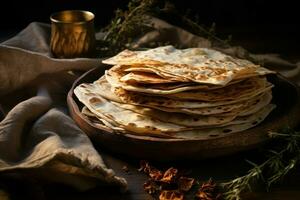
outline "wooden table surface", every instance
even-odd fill
[[[264,149],[262,148],[236,154],[231,156],[195,161],[183,161],[160,163],[154,161],[150,161],[151,164],[160,169],[164,170],[170,167],[174,167],[186,171],[190,172],[190,177],[193,177],[200,181],[206,181],[210,178],[219,182],[242,175],[249,169],[250,165],[244,160],[246,159],[254,161],[260,161],[260,155],[264,154]],[[118,155],[115,155],[111,153],[102,151],[101,154],[108,166],[115,170],[117,175],[125,177],[128,182],[128,193],[122,194],[118,193],[117,190],[96,189],[92,192],[88,192],[76,195],[72,194],[66,194],[65,198],[80,199],[118,199],[139,200],[143,199],[147,200],[154,199],[143,190],[143,183],[147,180],[147,176],[137,170],[139,166],[139,160]],[[295,172],[286,178],[283,183],[278,186],[274,187],[274,189],[267,193],[260,188],[256,189],[260,192],[255,192],[245,195],[244,199],[254,199],[283,200],[281,199],[290,200],[300,200],[300,186],[299,182],[300,178],[300,173]],[[125,172],[122,168],[128,166],[129,171]],[[49,194],[54,197],[58,197],[52,192]],[[187,196],[187,199],[194,199],[193,196]]]
[[[105,186],[100,187],[84,192],[79,192],[65,186],[52,184],[43,186],[24,180],[15,181],[10,179],[6,180],[4,179],[0,180],[0,200],[4,199],[3,190],[10,195],[10,199],[70,199],[75,200],[86,199],[97,200],[101,199],[108,200],[150,200],[155,199],[143,190],[143,183],[147,180],[147,176],[141,172],[138,171],[139,163],[139,159],[130,158],[108,152],[101,150],[101,147],[97,147],[106,164],[114,170],[116,174],[125,178],[128,182],[128,191],[125,193],[121,193],[118,188]],[[153,161],[149,162],[159,169],[166,169],[172,166],[185,171],[189,171],[189,177],[193,177],[200,181],[205,181],[211,178],[218,182],[232,178],[244,174],[250,166],[245,161],[245,159],[254,160],[259,160],[259,156],[264,152],[260,149],[239,153],[235,155],[207,160],[193,161],[183,161],[160,163]],[[257,191],[245,195],[242,199],[251,200],[300,200],[300,172],[295,172],[288,176],[280,185],[276,186],[269,192],[265,192],[259,187]],[[186,199],[194,199],[192,195],[188,195]],[[123,169],[124,166],[128,167],[128,172]]]

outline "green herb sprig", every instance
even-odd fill
[[[106,33],[104,37],[102,43],[105,48],[101,50],[106,53],[108,56],[113,55],[125,49],[130,49],[133,47],[131,45],[134,39],[146,33],[150,30],[153,30],[153,26],[149,20],[149,16],[161,17],[162,16],[168,16],[175,17],[183,27],[190,31],[196,35],[206,38],[212,42],[214,46],[225,47],[229,47],[230,37],[226,40],[222,40],[217,37],[215,31],[216,25],[214,22],[210,28],[205,28],[200,25],[199,18],[197,15],[193,17],[189,17],[188,14],[179,14],[172,2],[163,0],[130,0],[126,10],[117,9],[115,13],[115,17],[111,21],[109,25],[105,27],[102,31]],[[162,43],[157,43],[158,46],[167,45],[171,43],[169,41],[165,41]]]
[[[104,38],[104,43],[105,41],[110,54],[115,54],[126,48],[130,48],[129,44],[132,42],[133,38],[146,32],[149,28],[149,24],[147,14],[154,11],[157,7],[157,0],[131,0],[128,4],[128,9],[126,10],[117,9],[115,13],[115,17],[112,19],[110,24],[102,30],[107,33]]]
[[[262,163],[258,165],[252,162],[246,161],[253,166],[246,175],[242,176],[221,184],[224,189],[223,197],[227,200],[240,200],[243,193],[252,191],[253,185],[259,181],[261,181],[265,184],[267,192],[270,190],[271,186],[279,182],[293,169],[299,164],[300,158],[300,151],[299,147],[300,139],[300,132],[288,128],[280,132],[276,132],[270,131],[269,136],[273,138],[277,138],[286,142],[282,149],[276,151],[270,149],[268,159]]]

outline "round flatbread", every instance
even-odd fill
[[[253,74],[262,75],[269,74],[274,72],[254,64],[250,61],[231,57],[213,49],[200,48],[177,49],[172,46],[165,46],[143,51],[135,51],[125,50],[114,57],[101,61],[106,64],[117,65],[143,65],[154,70],[180,77],[188,79],[191,81],[200,83],[218,85],[224,86],[231,81],[241,77],[245,78],[249,75],[253,76]]]

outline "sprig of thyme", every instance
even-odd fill
[[[217,37],[216,34],[216,24],[214,23],[212,23],[211,27],[207,28],[209,29],[203,27],[199,25],[199,21],[196,19],[195,21],[191,19],[186,16],[183,16],[182,19],[183,23],[189,26],[192,32],[197,35],[202,37],[206,38],[213,43],[213,46],[216,46],[226,48],[230,47],[229,43],[230,43],[232,39],[232,35],[228,36],[229,37],[225,40],[223,40]]]
[[[135,37],[139,35],[144,33],[150,27],[146,24],[149,24],[147,16],[148,13],[156,9],[157,4],[157,0],[131,0],[128,4],[128,9],[126,10],[117,9],[115,13],[115,17],[111,21],[109,25],[102,30],[106,32],[106,34],[103,40],[106,44],[110,54],[116,53],[126,48],[129,48],[129,45]]]
[[[253,166],[246,175],[242,176],[221,184],[225,191],[223,195],[226,200],[241,200],[241,194],[247,192],[252,192],[253,184],[260,181],[264,182],[268,191],[271,186],[279,182],[299,163],[300,159],[300,151],[299,147],[300,139],[300,132],[295,131],[291,129],[287,128],[281,132],[269,132],[269,136],[273,138],[277,138],[281,140],[286,141],[286,145],[282,149],[278,151],[270,150],[269,153],[268,159],[262,163],[258,165],[252,162],[246,161]]]
[[[126,48],[130,49],[132,44],[133,40],[153,29],[149,16],[154,16],[160,18],[163,16],[167,16],[178,19],[179,24],[193,33],[199,36],[206,38],[212,42],[215,46],[224,47],[228,47],[229,40],[222,40],[216,37],[215,28],[215,24],[214,22],[210,28],[205,28],[201,26],[197,14],[194,18],[179,13],[171,2],[166,0],[158,1],[160,0],[130,0],[128,4],[128,9],[126,10],[117,9],[115,13],[115,17],[110,21],[112,22],[101,31],[106,33],[102,41],[104,48],[100,49],[107,54],[107,56],[115,54]],[[162,44],[158,42],[157,45],[167,45],[170,41],[166,41]]]

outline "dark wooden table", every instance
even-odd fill
[[[99,151],[108,167],[112,168],[118,176],[124,177],[128,182],[128,191],[125,193],[121,193],[118,188],[105,186],[100,187],[84,192],[79,192],[65,186],[52,184],[40,185],[34,182],[28,182],[28,180],[0,180],[0,199],[3,194],[3,190],[1,195],[1,188],[13,199],[67,199],[78,200],[83,199],[126,200],[148,200],[155,199],[143,190],[143,183],[147,180],[147,176],[141,172],[138,171],[139,164],[139,160],[118,155],[101,150]],[[263,151],[262,149],[258,149],[240,153],[225,157],[196,161],[183,161],[160,163],[154,161],[150,161],[154,166],[160,169],[166,169],[172,166],[184,171],[189,172],[189,176],[195,178],[200,181],[205,181],[211,178],[219,182],[242,175],[249,169],[250,165],[245,162],[245,159],[254,160],[258,160]],[[257,187],[257,191],[245,195],[243,199],[250,200],[296,200],[300,199],[300,173],[295,171],[284,180],[280,185],[276,186],[269,192],[263,191],[261,187]],[[192,195],[188,195],[186,199],[194,199]],[[124,165],[128,168],[128,172],[123,169]],[[101,149],[101,147],[97,147],[97,149]]]
[[[172,167],[178,168],[178,169],[190,172],[189,176],[197,179],[200,181],[207,181],[210,177],[216,181],[221,182],[244,174],[249,169],[250,165],[244,160],[246,159],[254,161],[259,161],[261,156],[264,152],[264,148],[240,153],[225,157],[196,161],[183,161],[160,163],[153,161],[149,162],[158,168],[163,170]],[[128,193],[122,194],[118,192],[118,190],[111,188],[107,189],[99,188],[89,192],[81,193],[64,193],[63,197],[75,199],[126,199],[131,200],[154,199],[143,190],[143,183],[147,180],[147,176],[137,170],[139,166],[139,160],[122,156],[123,155],[117,155],[107,152],[100,151],[107,165],[113,169],[116,173],[118,175],[126,178],[128,182]],[[290,200],[296,200],[300,199],[300,186],[299,182],[300,178],[300,173],[294,172],[290,175],[279,186],[275,186],[274,189],[267,193],[263,191],[261,187],[258,187],[256,192],[251,193],[244,196],[245,199],[254,199],[283,200],[281,199]],[[47,195],[52,198],[61,197],[62,193],[57,194],[52,189]],[[125,165],[129,170],[127,173],[123,168]],[[187,195],[188,199],[194,199],[193,196]],[[97,147],[98,150],[101,147]]]

